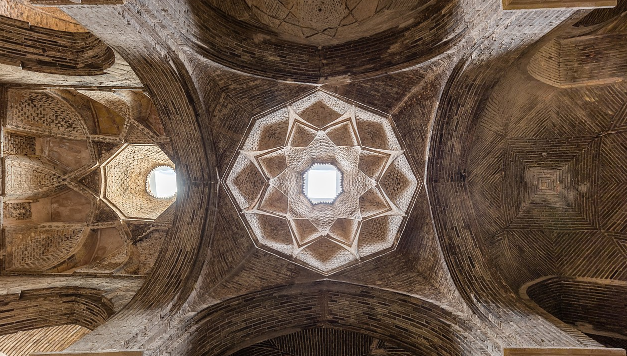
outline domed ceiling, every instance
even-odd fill
[[[563,10],[504,11],[500,0],[405,1],[397,0],[202,0],[151,0],[75,1],[35,0],[40,4],[55,4],[126,59],[142,83],[137,87],[65,76],[30,87],[0,88],[0,101],[7,103],[2,123],[3,223],[0,250],[0,315],[0,352],[5,352],[2,334],[74,323],[93,330],[68,348],[65,353],[135,350],[151,355],[380,355],[509,356],[563,354],[622,356],[626,353],[603,345],[624,345],[627,296],[626,148],[627,116],[625,0],[618,11]],[[146,190],[146,176],[158,166],[176,167],[178,190],[174,198],[159,200]],[[309,180],[319,172],[329,172],[331,190],[318,197],[309,191]],[[99,313],[96,323],[83,323]]]
[[[251,8],[253,17],[249,21],[257,21],[276,31],[279,35],[293,41],[311,45],[326,46],[345,42],[369,36],[397,27],[407,27],[414,24],[416,13],[430,2],[426,0],[417,1],[397,0],[380,1],[362,0],[313,0],[299,1],[289,0],[270,2],[263,0],[246,0],[246,4]]]
[[[102,188],[103,199],[119,214],[122,219],[130,218],[141,219],[155,219],[165,211],[174,201],[175,197],[165,199],[156,197],[150,193],[147,184],[147,177],[153,169],[163,166],[174,168],[174,164],[162,150],[156,145],[124,145],[108,160],[102,166],[102,174],[105,178],[105,183]]]
[[[228,185],[242,214],[259,246],[324,274],[332,273],[361,260],[374,257],[392,249],[398,240],[405,215],[409,211],[418,184],[389,120],[322,91],[317,92],[256,120],[227,178]],[[312,203],[303,190],[305,172],[317,164],[329,164],[337,167],[341,173],[341,192],[331,202],[317,204]]]
[[[200,53],[212,60],[231,68],[245,72],[283,80],[314,83],[340,80],[352,77],[366,77],[414,65],[440,54],[458,41],[465,30],[462,11],[458,0],[446,1],[365,0],[361,1],[347,0],[272,1],[250,0],[219,1],[211,0],[206,2],[195,2],[188,4],[190,10],[185,13],[187,30],[182,33]]]

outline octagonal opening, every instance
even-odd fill
[[[152,170],[147,177],[147,185],[148,191],[152,196],[157,198],[166,199],[174,197],[177,191],[176,178],[176,173],[174,169],[168,166],[159,166]]]
[[[304,185],[303,189],[304,193],[313,204],[326,203],[332,203],[335,199],[342,191],[342,183],[341,185],[342,176],[341,172],[332,164],[325,164],[315,163],[304,173],[303,178]]]

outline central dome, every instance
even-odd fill
[[[255,120],[251,132],[243,143],[227,176],[227,185],[256,246],[323,274],[328,275],[354,264],[382,255],[395,248],[418,185],[417,181],[388,119],[323,91],[317,91]]]

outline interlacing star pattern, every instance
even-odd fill
[[[384,118],[365,111],[322,92],[317,92],[311,96],[288,106],[277,114],[259,119],[257,125],[262,127],[262,135],[247,139],[229,175],[228,184],[259,247],[270,247],[272,251],[324,274],[330,274],[365,257],[394,247],[398,237],[398,231],[417,186],[416,180],[398,142],[394,137],[390,123]],[[342,192],[330,203],[313,204],[303,192],[303,174],[315,164],[332,164],[342,173]],[[395,200],[389,197],[381,183],[385,178],[393,179],[397,190],[400,182],[401,195],[393,191]],[[379,147],[366,147],[360,136],[360,127],[368,132],[368,141]],[[273,138],[276,132],[281,132],[283,139]],[[274,141],[275,147],[269,147],[269,141]],[[250,189],[251,184],[262,189]],[[361,233],[366,228],[371,228],[369,232]]]

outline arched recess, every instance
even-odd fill
[[[13,293],[0,295],[0,312],[3,316],[0,320],[0,335],[4,335],[22,331],[54,326],[72,324],[78,325],[92,330],[105,322],[114,312],[114,303],[103,296],[104,292],[96,289],[76,287],[59,287],[39,289],[23,290],[18,293]]]
[[[341,329],[318,327],[304,330],[266,340],[237,351],[232,356],[281,356],[286,355],[303,356],[307,355],[326,356],[344,356],[355,355],[364,356],[379,355],[412,356],[416,354],[388,342],[373,337],[369,335]]]
[[[414,297],[375,288],[330,281],[323,281],[310,284],[288,286],[255,292],[230,299],[203,310],[191,322],[191,328],[182,332],[181,338],[165,344],[168,352],[175,354],[196,355],[229,355],[241,349],[272,338],[312,328],[330,328],[364,334],[395,345],[405,350],[419,354],[458,355],[488,355],[495,345],[472,324],[431,302]],[[206,337],[209,335],[223,335],[220,337]]]
[[[423,1],[378,3],[370,1],[357,6],[358,2],[338,1],[333,3],[344,3],[335,10],[347,11],[345,21],[340,17],[335,25],[331,18],[344,15],[314,7],[313,3],[302,2],[288,11],[281,3],[263,6],[263,2],[239,0],[229,2],[211,1],[186,3],[183,11],[174,11],[171,1],[153,1],[143,9],[150,10],[166,27],[177,22],[179,28],[169,27],[173,34],[180,33],[198,53],[220,64],[243,72],[275,79],[311,83],[348,78],[364,78],[415,65],[441,54],[458,42],[466,31],[462,1]],[[279,15],[276,10],[298,12],[297,17],[301,17],[300,24],[294,25],[272,18]],[[329,20],[329,29],[317,34],[307,32],[313,30],[303,23],[311,20],[318,26]],[[349,26],[357,26],[354,31],[346,31]],[[172,10],[161,11],[164,7]]]
[[[93,17],[93,9],[86,6],[63,6],[63,10],[82,23],[87,24],[89,30],[99,36],[115,49],[133,68],[137,76],[145,86],[145,90],[154,103],[154,109],[148,108],[147,112],[156,112],[161,120],[163,129],[170,139],[169,144],[172,161],[176,164],[177,178],[180,182],[173,224],[146,281],[129,304],[96,332],[88,335],[69,349],[76,350],[100,349],[119,349],[138,346],[151,334],[138,332],[169,320],[191,292],[204,259],[199,253],[204,245],[210,243],[213,214],[211,209],[216,202],[215,188],[217,180],[213,162],[213,148],[208,134],[199,128],[199,119],[207,114],[204,110],[186,70],[178,59],[168,55],[163,41],[156,32],[149,30],[138,32],[136,28],[151,29],[141,17],[137,17],[134,3],[125,2],[123,6],[98,6],[99,16]],[[164,55],[171,60],[164,62]],[[128,330],[124,334],[118,330]],[[112,333],[119,336],[112,338]]]
[[[623,166],[627,153],[624,147],[627,116],[627,99],[625,82],[559,87],[541,82],[527,71],[528,65],[554,36],[571,31],[571,23],[567,22],[518,56],[511,57],[508,66],[497,73],[483,67],[466,68],[459,82],[456,77],[450,90],[464,90],[447,93],[442,106],[445,117],[434,129],[434,137],[446,139],[433,141],[429,183],[436,222],[446,255],[461,292],[475,294],[466,300],[476,299],[486,306],[486,300],[506,300],[518,304],[515,299],[507,297],[507,287],[499,295],[493,290],[505,283],[513,292],[546,276],[562,276],[556,281],[551,280],[529,289],[529,296],[557,318],[540,313],[556,326],[586,345],[599,341],[611,345],[592,335],[595,329],[620,334],[611,318],[592,318],[614,310],[620,315],[625,309],[610,301],[607,288],[622,284],[627,278],[625,252],[625,176]],[[578,295],[589,302],[580,312],[589,307],[589,320],[572,318],[568,308],[576,308]],[[491,308],[477,308],[478,312],[487,315],[497,312],[498,303],[491,303]],[[579,282],[587,279],[598,280],[599,286],[582,287]],[[593,296],[596,289],[602,290],[598,297],[607,301],[600,306]],[[477,281],[490,278],[491,283],[480,290]],[[592,57],[596,66],[603,67],[603,57]],[[582,327],[577,321],[596,326]],[[620,304],[622,299],[615,291],[616,301]],[[519,305],[520,312],[531,313]]]
[[[609,347],[627,348],[627,282],[621,281],[578,277],[549,276],[539,278],[522,286],[519,292],[522,298],[529,299],[556,318],[575,327],[592,338]]]
[[[115,55],[112,49],[94,35],[83,28],[66,15],[56,9],[45,11],[21,0],[3,0],[0,4],[0,63],[5,64],[19,66],[27,70],[44,73],[82,76],[103,74],[105,70],[113,65],[115,61]]]

